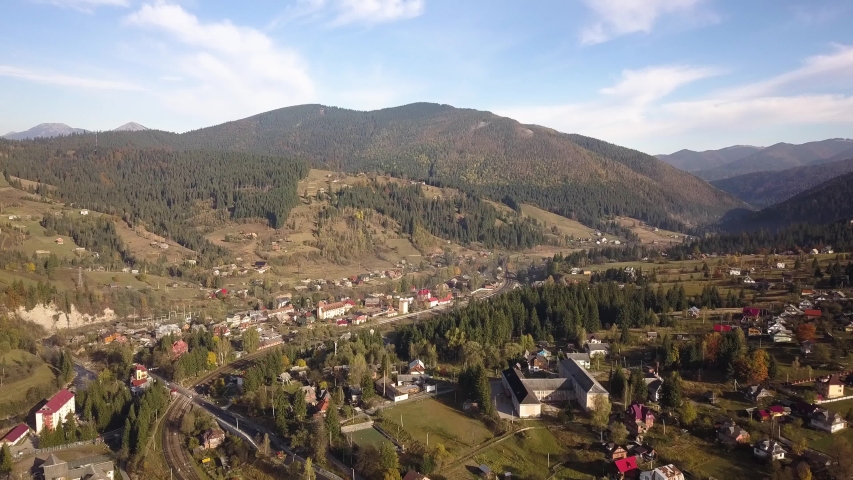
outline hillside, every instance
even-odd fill
[[[723,228],[729,230],[753,230],[761,228],[777,229],[801,223],[818,224],[827,224],[841,220],[853,219],[853,171],[832,179],[799,194],[783,202],[738,218],[732,218],[723,223]]]
[[[737,145],[716,150],[696,151],[685,149],[679,151],[671,154],[666,154],[656,155],[657,158],[679,169],[691,172],[708,169],[733,162],[747,157],[760,151],[764,147],[760,147],[741,145]]]
[[[43,123],[22,132],[11,132],[2,138],[13,140],[22,140],[40,138],[48,138],[61,136],[65,136],[73,134],[87,133],[89,131],[78,128],[74,128],[62,123]]]
[[[833,162],[793,168],[776,172],[772,171],[756,172],[711,182],[715,186],[734,195],[748,203],[757,207],[766,207],[786,200],[801,192],[805,191],[835,177],[853,171],[853,151],[850,158]]]
[[[744,206],[738,200],[687,174],[670,167],[650,156],[585,137],[567,135],[543,127],[527,125],[491,113],[436,104],[421,103],[368,112],[362,112],[318,105],[307,105],[284,108],[180,135],[167,134],[163,132],[117,133],[101,136],[104,145],[171,146],[181,148],[245,151],[305,159],[312,167],[351,172],[380,172],[454,188],[511,204],[528,203],[585,223],[594,224],[606,215],[621,214],[673,229],[715,220],[730,209]],[[84,137],[68,141],[84,141]]]
[[[670,230],[714,221],[730,209],[746,207],[742,202],[704,182],[649,155],[585,137],[568,135],[543,127],[528,125],[487,112],[428,103],[420,103],[368,112],[314,105],[288,107],[180,135],[150,130],[138,132],[103,132],[98,136],[101,147],[161,147],[201,150],[229,150],[303,159],[312,167],[353,173],[379,172],[461,190],[471,195],[482,196],[514,206],[525,202],[594,227],[604,216],[626,215]],[[79,148],[93,143],[90,135],[74,136],[36,142],[64,148]]]
[[[760,171],[777,171],[795,167],[815,164],[832,159],[838,155],[853,149],[853,140],[847,139],[830,139],[798,145],[786,143],[779,143],[761,150],[750,156],[713,168],[696,171],[696,175],[708,181],[712,181]]]

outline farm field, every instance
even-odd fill
[[[594,230],[578,222],[549,212],[528,204],[522,204],[521,209],[523,215],[535,219],[549,228],[553,226],[557,227],[563,235],[568,235],[577,238],[588,238],[592,236]]]
[[[492,437],[491,433],[478,421],[435,399],[428,399],[423,401],[409,402],[385,410],[383,414],[394,422],[399,424],[402,416],[402,426],[412,437],[425,445],[427,444],[427,434],[429,434],[429,445],[443,443],[454,458],[458,458]]]
[[[638,236],[643,244],[652,244],[656,242],[659,244],[676,244],[681,243],[684,235],[677,232],[663,230],[644,225],[642,221],[628,217],[616,217],[616,222],[625,227]]]

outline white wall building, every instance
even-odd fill
[[[67,415],[75,411],[75,397],[73,393],[66,389],[62,389],[55,395],[43,406],[35,413],[36,427],[36,434],[40,434],[44,428],[52,429],[57,426],[65,422]]]

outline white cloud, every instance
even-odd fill
[[[667,101],[666,97],[680,87],[707,77],[720,74],[721,70],[707,67],[667,66],[624,71],[621,80],[612,87],[601,89],[597,98],[589,102],[535,107],[507,108],[497,112],[527,123],[541,124],[565,132],[579,133],[633,146],[648,146],[656,151],[675,138],[693,135],[705,138],[718,138],[723,135],[732,136],[778,126],[800,126],[853,124],[853,96],[824,90],[828,87],[853,84],[853,47],[837,46],[832,53],[807,58],[801,67],[758,82],[704,94],[691,98]]]
[[[270,27],[274,27],[280,23],[299,19],[325,22],[332,27],[337,27],[354,24],[361,24],[372,25],[410,19],[422,15],[425,10],[425,0],[298,0],[296,4],[291,7],[271,23]]]
[[[153,4],[147,4],[124,19],[126,24],[163,33],[167,45],[163,50],[165,57],[156,59],[168,69],[167,78],[182,77],[181,88],[164,91],[161,95],[168,106],[178,112],[212,121],[230,120],[239,115],[246,115],[312,100],[315,88],[306,64],[297,52],[275,44],[271,38],[256,29],[234,25],[231,21],[204,22],[178,5],[160,1]]]
[[[129,0],[36,0],[37,3],[49,4],[52,5],[66,8],[70,8],[84,12],[91,13],[95,8],[103,6],[124,7],[129,7]]]
[[[18,67],[5,65],[0,65],[0,76],[16,78],[44,84],[98,90],[109,90],[140,91],[144,89],[137,85],[125,82],[81,77],[48,72],[40,72]]]
[[[580,40],[582,44],[591,45],[605,42],[615,37],[638,32],[650,33],[658,17],[668,14],[689,11],[698,5],[702,0],[583,0],[588,8],[592,10],[595,20],[590,24],[583,28],[580,34]]]

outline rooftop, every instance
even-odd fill
[[[74,399],[74,393],[66,389],[61,390],[48,401],[44,406],[39,409],[38,413],[47,414],[54,413],[60,409],[69,401]]]

